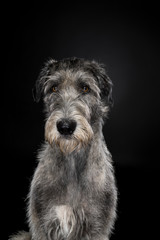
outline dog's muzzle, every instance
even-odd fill
[[[73,109],[72,114],[72,116],[66,117],[62,116],[64,115],[61,111],[53,112],[50,116],[46,122],[45,129],[45,138],[51,146],[54,146],[54,143],[58,146],[63,153],[68,154],[69,154],[74,151],[79,151],[81,148],[86,146],[91,140],[93,136],[93,131],[91,126],[89,122],[82,114],[77,111]]]

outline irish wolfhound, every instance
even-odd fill
[[[106,146],[102,132],[103,123],[107,115],[112,98],[112,83],[105,71],[103,66],[97,62],[74,58],[59,61],[49,60],[44,66],[36,83],[35,90],[35,99],[37,102],[43,97],[46,115],[45,136],[46,141],[40,150],[38,156],[39,162],[32,181],[29,195],[28,214],[28,218],[30,233],[21,232],[17,235],[11,237],[12,240],[103,240],[108,240],[114,224],[116,213],[117,192],[116,188],[111,156]]]

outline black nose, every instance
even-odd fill
[[[63,119],[61,121],[57,122],[57,128],[60,134],[65,135],[72,135],[75,130],[77,123],[76,125],[76,121],[73,120]]]

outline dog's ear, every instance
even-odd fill
[[[111,80],[107,74],[103,65],[98,63],[94,61],[92,61],[93,66],[92,70],[95,78],[97,79],[98,85],[100,89],[101,92],[100,93],[102,101],[106,103],[107,105],[112,106],[113,106],[112,89],[112,87],[113,85]]]
[[[53,74],[54,68],[54,64],[58,61],[51,59],[47,61],[44,65],[44,66],[40,72],[40,73],[34,87],[33,86],[32,93],[34,101],[39,102],[41,98],[42,94],[44,90],[44,85],[47,79],[52,72]]]

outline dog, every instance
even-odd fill
[[[46,62],[40,73],[35,85],[34,96],[36,102],[43,98],[46,117],[45,130],[45,141],[38,154],[39,161],[32,180],[30,190],[28,197],[28,210],[27,214],[28,218],[30,233],[22,232],[11,237],[10,240],[109,240],[111,234],[113,229],[116,217],[117,199],[117,191],[111,155],[107,148],[102,132],[102,128],[112,102],[112,83],[105,70],[104,66],[96,62],[77,58],[68,58],[57,61],[52,59]]]

